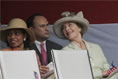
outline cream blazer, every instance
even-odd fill
[[[92,68],[94,78],[97,79],[102,79],[102,71],[108,70],[109,68],[109,64],[107,62],[102,50],[99,45],[93,43],[87,42],[84,40],[86,46],[89,54]],[[71,42],[67,45],[67,46],[62,49],[63,50],[82,50],[82,49],[78,47],[75,43]]]
[[[109,78],[102,78],[102,71],[108,70],[110,66],[109,65],[107,62],[107,61],[104,55],[102,50],[99,45],[93,43],[87,42],[84,40],[86,46],[88,51],[91,63],[93,73],[94,79],[118,79],[118,73],[117,73],[111,77]],[[82,50],[82,49],[78,47],[75,43],[71,42],[67,45],[67,46],[62,49],[63,50]],[[55,79],[55,75],[53,74],[46,79]]]

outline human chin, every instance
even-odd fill
[[[71,40],[76,36],[72,33],[73,34],[68,35],[68,39]]]
[[[45,35],[46,40],[48,37],[49,39],[49,35]]]
[[[10,46],[14,48],[17,47],[19,46],[16,44],[13,44]]]
[[[66,35],[65,37],[70,40],[71,38],[71,36],[70,35]]]
[[[68,37],[69,40],[72,40],[74,38],[72,37]]]

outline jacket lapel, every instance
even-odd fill
[[[81,48],[80,48],[75,44],[72,42],[71,41],[68,45],[68,47],[74,50],[81,50]],[[91,54],[92,48],[91,44],[88,44],[90,43],[85,41],[85,40],[83,40],[86,46],[90,56]]]
[[[48,60],[48,64],[51,60],[51,48],[52,50],[50,42],[47,40],[46,42],[47,54]]]
[[[71,42],[68,44],[68,47],[74,50],[80,50],[80,49],[75,43]]]
[[[91,44],[88,43],[90,42],[87,42],[84,40],[86,46],[90,57],[92,55],[91,50],[92,52],[92,48]]]

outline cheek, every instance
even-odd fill
[[[65,37],[67,37],[66,32],[64,29],[63,31],[62,31]]]
[[[44,28],[47,30],[51,30],[50,29],[48,26]]]
[[[7,39],[8,43],[10,40],[10,38],[8,36]]]
[[[38,30],[38,29],[34,31],[36,37],[37,37],[41,36],[44,32],[42,30]]]
[[[40,32],[42,31],[38,28],[33,30],[35,34],[39,32]]]
[[[35,32],[39,34],[44,32],[44,30],[42,29],[36,29]]]
[[[44,29],[40,28],[38,28],[34,30],[36,31],[34,32],[44,32]]]
[[[21,41],[23,41],[25,36],[20,36],[17,38]]]

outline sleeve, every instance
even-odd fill
[[[100,45],[99,47],[101,56],[102,56],[103,62],[103,66],[102,71],[104,71],[108,70],[110,66],[109,65],[105,56],[104,55],[104,54],[101,48],[100,49]]]
[[[38,54],[36,54],[38,63],[39,66],[41,66],[41,64]]]
[[[97,51],[98,50],[97,54],[99,54],[99,58],[103,59],[100,61],[103,62],[98,64],[102,64],[101,68],[100,66],[98,70],[97,67],[94,71],[94,75],[95,79],[102,79],[102,71],[105,71],[109,69],[109,65],[105,56],[104,55],[104,54],[100,46],[98,44],[96,47]],[[96,60],[99,61],[101,60]]]

